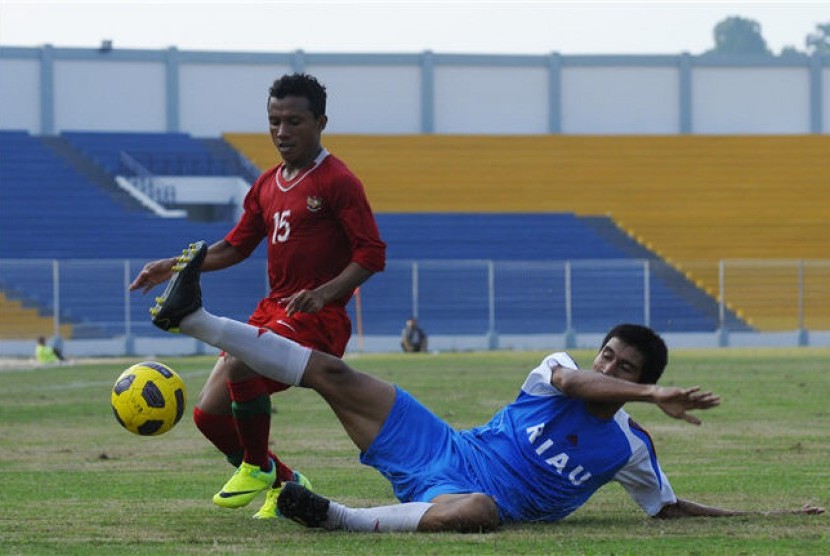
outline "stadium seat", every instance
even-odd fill
[[[208,223],[158,217],[146,211],[126,208],[84,177],[38,138],[25,132],[3,131],[0,135],[0,239],[0,255],[4,260],[0,270],[0,289],[13,299],[44,314],[50,314],[53,308],[53,287],[51,266],[45,269],[30,261],[38,260],[46,264],[53,259],[82,260],[75,269],[62,264],[61,321],[73,323],[72,337],[97,337],[123,333],[123,268],[96,268],[96,261],[103,259],[123,259],[131,261],[133,277],[145,261],[178,253],[185,242],[198,239],[219,240],[229,230],[226,222]],[[223,294],[215,296],[215,307],[239,318],[246,317],[264,290],[264,280],[257,280],[255,289],[246,291],[244,279],[241,285],[233,282],[234,274],[228,272],[227,283],[216,287]],[[73,272],[87,275],[106,272],[112,274],[91,287],[88,279],[73,279]],[[133,309],[136,322],[146,322],[146,307],[138,302]],[[264,267],[262,250],[256,252],[254,264]],[[104,283],[115,289],[106,293]]]

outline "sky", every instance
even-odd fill
[[[117,48],[261,52],[358,53],[412,53],[421,52],[479,54],[655,54],[702,53],[714,46],[713,29],[717,23],[730,16],[739,16],[757,21],[769,48],[776,54],[787,45],[804,51],[806,35],[814,31],[817,23],[830,23],[830,1],[706,1],[688,2],[669,0],[631,2],[619,0],[557,1],[373,0],[286,1],[150,0],[138,1],[0,0],[0,46],[41,46],[97,48],[107,39]]]

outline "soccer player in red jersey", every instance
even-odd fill
[[[345,306],[356,288],[385,266],[385,248],[361,183],[343,162],[322,148],[321,136],[327,122],[325,88],[313,77],[302,73],[279,77],[270,88],[267,109],[271,139],[283,162],[261,174],[245,198],[243,215],[226,237],[210,246],[201,270],[220,270],[244,261],[264,238],[268,243],[269,296],[261,300],[248,323],[265,328],[305,346],[342,357],[351,333],[351,325]],[[239,360],[223,352],[205,385],[193,413],[196,426],[238,469],[212,500],[222,507],[240,507],[248,504],[260,492],[271,486],[263,506],[254,518],[277,517],[276,500],[283,481],[297,481],[308,484],[308,480],[281,462],[268,448],[271,413],[270,394],[286,389],[287,385],[262,377]],[[129,288],[148,290],[171,278],[176,259],[170,258],[147,263]]]

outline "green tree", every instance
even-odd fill
[[[707,54],[748,55],[770,55],[771,53],[761,33],[761,25],[753,20],[736,16],[730,16],[716,25],[714,29],[715,48],[707,52]]]
[[[816,31],[807,36],[805,42],[808,52],[817,52],[826,55],[830,54],[830,22],[826,22],[828,23],[816,24]]]
[[[783,47],[780,53],[780,57],[785,58],[790,58],[803,57],[806,55],[805,52],[799,51],[796,47],[791,45],[786,45],[788,46]]]

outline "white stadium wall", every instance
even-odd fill
[[[667,67],[605,67],[566,67],[562,73],[562,132],[569,134],[675,134],[680,132],[679,87],[676,68]]]
[[[55,63],[54,74],[54,122],[58,130],[88,131],[128,130],[138,132],[150,132],[163,130],[165,126],[166,98],[165,89],[165,69],[163,65],[152,62],[106,62],[61,60]]]
[[[328,93],[327,108],[329,121],[326,132],[342,134],[416,134],[420,132],[421,120],[420,69],[416,66],[381,66],[349,65],[341,66],[316,64],[306,69],[325,84]]]
[[[457,66],[435,68],[435,132],[445,134],[541,134],[547,132],[549,101],[548,75],[546,68]]]
[[[800,134],[809,133],[810,126],[809,103],[810,78],[807,72],[796,68],[698,68],[693,83],[693,128],[700,134]]]
[[[0,47],[0,129],[22,129],[38,135],[50,135],[69,130],[186,132],[198,137],[215,137],[224,132],[265,132],[265,96],[273,79],[286,72],[303,71],[317,75],[330,90],[330,133],[349,134],[827,134],[830,129],[830,56],[758,57],[669,55],[663,56],[564,56],[557,54],[531,56],[455,55],[426,52],[419,54],[346,54],[191,52],[175,50],[64,49],[47,46],[37,48]]]
[[[267,132],[267,104],[268,90],[276,74],[291,72],[290,66],[272,66],[265,64],[236,65],[230,64],[182,64],[180,73],[178,101],[179,107],[179,124],[181,129],[197,137],[216,137],[227,131]]]
[[[40,67],[38,60],[34,59],[9,59],[0,57],[0,113],[0,129],[28,130],[37,133],[41,128],[41,108],[39,100],[41,98]]]

